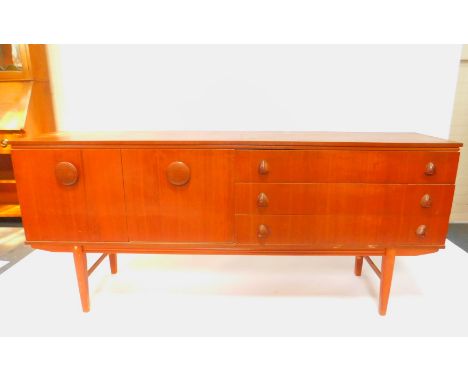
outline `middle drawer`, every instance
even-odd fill
[[[448,216],[450,213],[451,201],[454,189],[454,185],[420,185],[386,184],[339,183],[236,183],[235,188],[235,214],[302,215],[331,214],[370,214],[431,216],[440,215]]]

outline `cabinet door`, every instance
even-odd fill
[[[124,242],[128,241],[126,217],[121,158],[121,154],[120,149],[82,149],[82,155],[84,174],[88,222],[88,230],[87,241],[114,242]]]
[[[132,149],[122,150],[125,189],[127,208],[129,237],[130,241],[185,242],[232,242],[234,234],[234,213],[232,168],[233,150],[194,150],[164,149],[159,150],[149,149],[142,150]]]
[[[126,230],[125,207],[120,150],[108,149],[27,149],[13,151],[13,162],[26,236],[28,241],[114,242],[129,241]]]
[[[26,238],[30,241],[85,241],[87,232],[87,216],[85,190],[82,174],[83,170],[80,150],[74,149],[55,150],[29,149],[27,150],[13,150],[12,154],[14,169]],[[61,180],[57,179],[56,170],[59,164],[61,164],[59,176]],[[77,178],[73,181],[74,171]]]

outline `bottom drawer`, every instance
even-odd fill
[[[371,248],[375,246],[435,245],[440,246],[444,245],[448,227],[448,216],[419,217],[405,216],[357,215],[236,215],[236,237],[239,244],[305,245],[320,248]]]

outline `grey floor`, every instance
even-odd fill
[[[468,223],[455,223],[449,225],[448,239],[461,248],[466,252],[468,252]]]
[[[0,219],[0,275],[12,267],[33,251],[30,247],[24,244],[25,239],[21,221],[18,219]]]
[[[0,219],[0,275],[15,265],[33,251],[30,247],[24,244],[25,240],[21,220],[17,219]],[[448,239],[468,253],[468,223],[457,223],[449,225]]]

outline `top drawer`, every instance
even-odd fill
[[[235,177],[235,182],[292,182],[303,183],[312,182],[385,183],[405,183],[454,184],[456,176],[459,153],[447,151],[382,151],[340,150],[236,150]]]

